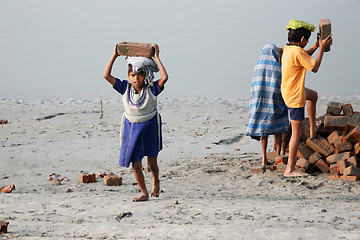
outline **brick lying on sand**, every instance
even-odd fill
[[[79,173],[78,176],[78,182],[81,183],[91,183],[96,182],[96,176],[95,174],[83,173]]]
[[[8,233],[7,232],[7,228],[9,224],[9,222],[7,222],[0,220],[0,234]]]
[[[110,174],[112,175],[105,175],[103,179],[104,184],[108,186],[121,186],[122,184],[122,177],[115,174]]]
[[[117,44],[117,53],[120,55],[130,56],[137,57],[153,57],[155,51],[153,46],[152,48],[152,44],[148,43],[128,42],[121,42]]]

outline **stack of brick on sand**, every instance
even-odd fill
[[[323,172],[324,173],[330,173],[329,178],[335,180],[341,178],[346,180],[355,181],[360,180],[360,163],[359,159],[360,153],[360,112],[354,112],[351,104],[342,104],[338,102],[330,102],[327,107],[326,114],[318,118],[322,122],[316,138],[309,138],[309,123],[308,118],[304,120],[303,134],[297,155],[296,168],[309,173]],[[279,156],[275,161],[274,168],[279,172],[284,172],[287,161],[287,156]]]

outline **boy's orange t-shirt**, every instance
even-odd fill
[[[304,49],[298,46],[292,45],[287,45],[284,49],[282,57],[282,77],[281,90],[282,96],[286,105],[291,108],[299,108],[304,107],[306,103],[305,84],[305,80],[306,70],[311,71],[315,66],[316,60],[306,53]]]

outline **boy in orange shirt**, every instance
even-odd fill
[[[288,106],[289,110],[292,132],[289,144],[289,156],[287,165],[284,176],[288,177],[297,176],[305,176],[308,174],[295,170],[296,157],[300,140],[302,135],[303,121],[305,117],[305,109],[306,101],[309,100],[307,107],[310,125],[310,137],[312,138],[316,136],[320,123],[315,121],[316,111],[316,104],[318,97],[317,92],[311,89],[305,87],[305,78],[306,70],[316,73],[320,66],[323,56],[325,48],[332,44],[332,40],[331,35],[323,40],[319,39],[308,51],[303,49],[307,44],[312,32],[315,30],[315,25],[310,24],[302,21],[292,19],[287,27],[288,33],[288,39],[289,43],[284,48],[282,59],[282,77],[281,92],[286,105]],[[315,61],[311,56],[319,46],[319,52]]]

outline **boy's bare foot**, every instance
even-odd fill
[[[321,125],[321,121],[315,121],[315,125],[313,130],[311,132],[311,128],[310,131],[310,138],[315,138],[319,129]]]
[[[137,202],[146,201],[149,199],[149,196],[145,195],[141,195],[141,196],[134,198],[133,197],[133,202]]]
[[[150,195],[152,197],[159,197],[160,193],[160,181],[159,181],[155,184],[154,185]]]
[[[308,175],[307,173],[300,171],[295,170],[291,171],[286,170],[284,173],[284,176],[287,177],[307,177]]]
[[[10,193],[11,191],[15,189],[15,185],[12,184],[12,185],[5,186],[0,188],[0,192],[1,191],[5,193]]]

